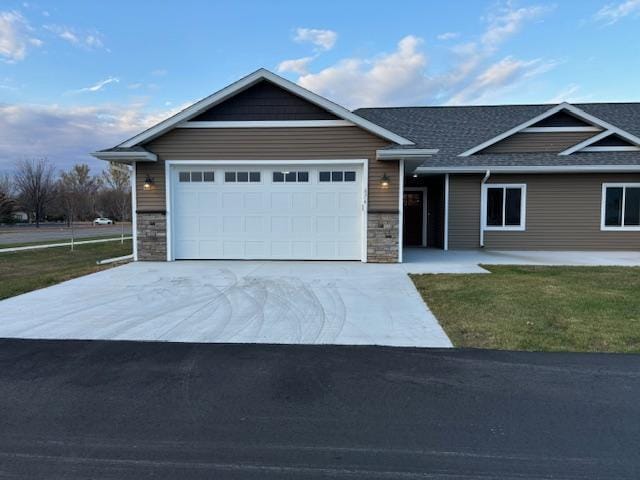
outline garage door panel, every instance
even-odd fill
[[[319,171],[362,171],[352,165],[346,166],[317,167],[307,165],[286,167],[288,172],[304,171],[309,173],[299,182],[296,176],[286,177],[287,181],[273,182],[273,172],[285,171],[281,167],[253,165],[249,168],[236,167],[237,171],[261,171],[260,182],[225,182],[224,172],[236,168],[222,167],[209,167],[216,172],[214,181],[178,181],[180,169],[195,171],[201,167],[174,167],[172,174],[172,194],[171,221],[173,257],[177,259],[327,259],[359,260],[362,252],[362,195],[361,174],[356,175],[356,182],[332,181],[319,183]]]

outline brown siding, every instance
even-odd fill
[[[236,129],[175,129],[147,144],[146,148],[159,156],[158,163],[139,163],[137,170],[138,210],[165,210],[164,160],[293,160],[336,159],[369,159],[369,210],[397,212],[399,208],[398,201],[399,170],[397,161],[380,162],[375,159],[375,150],[388,146],[388,142],[370,134],[357,127],[320,127],[316,128],[258,128]],[[154,178],[155,186],[152,191],[143,191],[142,186],[147,174]],[[390,186],[384,190],[380,185],[379,180],[385,172],[390,179]]]
[[[512,153],[558,152],[562,151],[599,133],[597,132],[554,132],[552,133],[517,133],[479,152],[481,154]]]
[[[449,249],[467,249],[479,247],[480,209],[481,181],[482,175],[450,175],[449,192]]]
[[[527,184],[526,205],[526,230],[522,232],[485,231],[485,248],[497,250],[640,250],[640,232],[600,231],[602,182],[640,182],[640,174],[541,174],[537,175],[492,175],[487,183],[523,183]],[[479,246],[480,184],[481,176],[452,176],[450,183],[450,208],[449,245],[451,249],[475,248]]]
[[[195,117],[192,121],[256,121],[279,120],[323,120],[338,119],[335,115],[267,81],[263,81],[240,93]]]

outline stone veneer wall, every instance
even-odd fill
[[[162,212],[137,212],[137,238],[138,260],[143,261],[166,261],[167,257],[166,232],[166,213]]]
[[[374,263],[393,263],[398,262],[399,244],[399,213],[375,212],[368,212],[368,230],[367,261]]]

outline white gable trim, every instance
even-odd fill
[[[340,118],[351,122],[369,132],[395,143],[402,145],[413,145],[413,142],[375,124],[324,98],[264,69],[260,69],[255,72],[235,82],[213,94],[197,102],[178,113],[118,145],[118,147],[131,147],[150,140],[158,136],[179,124],[189,120],[205,110],[219,103],[248,88],[262,80],[267,80],[290,92],[295,94],[316,105],[327,110]]]
[[[285,121],[189,121],[176,125],[176,128],[295,128],[324,127],[355,126],[352,122],[345,120],[287,120]]]
[[[612,133],[616,133],[626,139],[634,143],[640,144],[640,139],[629,133],[584,111],[583,110],[568,103],[564,102],[553,107],[539,115],[523,123],[464,152],[459,155],[464,157],[472,155],[508,137],[529,127],[534,124],[559,112],[565,110],[582,120],[589,122],[602,128]],[[565,153],[576,147],[571,148],[559,154],[566,155],[571,153]],[[594,138],[600,135],[596,135]]]
[[[561,152],[560,151],[560,155],[569,155],[576,152],[582,151],[586,148],[595,143],[614,134],[618,134],[621,137],[627,140],[636,145],[640,145],[640,141],[634,141],[634,136],[623,131],[618,132],[610,130],[606,130],[599,134],[589,138]],[[593,151],[616,151],[614,150],[590,150]],[[601,147],[609,149],[612,147]],[[597,148],[596,146],[591,148]]]

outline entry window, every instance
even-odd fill
[[[320,171],[319,174],[319,182],[331,182],[335,183],[344,182],[355,182],[356,178],[356,171]]]
[[[289,183],[307,183],[309,180],[309,173],[306,171],[281,171],[279,172],[273,172],[273,183],[282,183],[284,182]]]
[[[522,184],[508,184],[502,185],[490,184],[484,185],[482,190],[484,208],[483,223],[484,230],[517,230],[521,231],[525,230],[525,223],[526,185]]]
[[[628,183],[630,184],[603,184],[603,193],[601,219],[601,230],[640,230],[640,184]]]
[[[261,172],[256,171],[252,172],[242,171],[225,171],[225,183],[259,183],[261,180]]]

